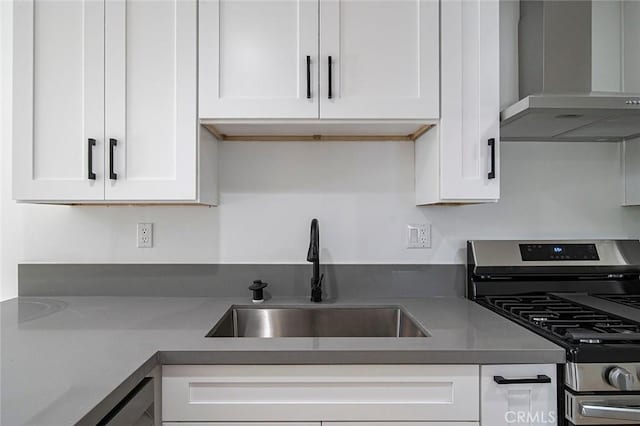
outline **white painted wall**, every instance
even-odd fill
[[[172,262],[217,263],[304,263],[308,244],[309,222],[312,217],[320,218],[322,262],[345,263],[463,263],[465,240],[478,238],[611,237],[640,237],[640,209],[620,207],[621,189],[619,146],[614,144],[580,143],[504,143],[502,150],[502,200],[497,204],[455,207],[415,207],[413,199],[413,145],[409,143],[286,143],[221,143],[221,206],[216,208],[194,207],[78,207],[19,205],[10,200],[10,148],[5,115],[2,122],[1,227],[1,298],[10,298],[17,294],[17,262]],[[433,227],[433,249],[411,250],[403,248],[406,223],[431,222]],[[135,243],[136,222],[155,222],[155,248],[137,249]],[[505,78],[504,103],[515,96],[513,79]],[[6,45],[2,44],[3,72],[6,68]],[[515,16],[512,1],[504,4],[511,16]],[[6,107],[7,97],[4,90],[0,97]],[[2,88],[6,89],[6,79],[3,73]]]
[[[10,66],[9,49],[11,25],[9,14],[11,10],[11,2],[0,0],[0,300],[14,295],[17,278],[15,274],[15,264],[16,258],[10,254],[6,249],[15,237],[9,231],[7,220],[9,213],[13,211],[7,204],[9,195],[8,187],[10,183],[9,174],[9,147],[10,143],[9,122],[10,117],[8,108],[10,104]]]
[[[4,82],[6,77],[4,71],[4,61],[2,61],[2,54],[0,53],[0,143],[5,140],[3,133],[4,133],[4,118],[6,114],[4,112],[4,103],[3,99],[5,95],[4,87],[5,83]],[[2,225],[3,210],[2,205],[2,197],[0,197],[0,281],[4,275],[3,274],[4,258],[3,245],[4,239],[2,236],[1,232],[3,228]],[[4,7],[0,3],[0,52],[4,51],[3,46],[5,38],[3,28],[4,30]],[[2,194],[3,174],[3,167],[2,144],[0,144],[0,195]],[[0,284],[0,301],[2,298],[2,287]]]

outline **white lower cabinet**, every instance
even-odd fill
[[[320,426],[321,422],[251,422],[195,422],[191,423],[179,422],[164,422],[162,426]]]
[[[477,426],[480,424],[476,422],[373,422],[322,422],[322,426],[392,426]]]
[[[448,426],[477,425],[479,418],[479,366],[475,365],[224,365],[190,365],[186,366],[163,366],[162,395],[163,422],[303,422],[308,421],[337,422],[385,422],[380,426],[389,426],[403,422],[413,422],[417,425],[439,426],[446,421]]]
[[[503,426],[515,424],[531,426],[546,425],[558,425],[556,366],[552,364],[540,365],[493,365],[481,367],[481,425],[486,426]]]
[[[454,426],[558,425],[556,364],[519,365],[214,365],[164,366],[162,382],[162,417],[164,426],[192,425],[241,426]]]
[[[383,426],[479,426],[478,422],[373,422],[307,422],[303,423],[295,422],[251,422],[247,423],[229,422],[194,422],[190,423],[178,422],[165,422],[162,426],[321,426]]]

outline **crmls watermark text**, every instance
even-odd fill
[[[508,424],[556,424],[556,413],[553,411],[539,411],[535,412],[523,411],[507,411],[504,416],[505,420]]]

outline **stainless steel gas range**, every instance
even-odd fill
[[[559,383],[565,383],[558,393],[558,411],[565,414],[559,425],[640,425],[640,240],[607,240],[525,241],[485,240],[468,242],[467,267],[467,297],[565,348],[567,352],[567,363],[558,370]]]

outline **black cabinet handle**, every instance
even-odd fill
[[[96,140],[92,138],[88,138],[88,179],[91,180],[96,180],[96,175],[93,171],[93,149],[96,145]]]
[[[306,86],[307,93],[306,95],[307,99],[311,99],[311,68],[310,70],[311,62],[311,58],[310,56],[306,56],[306,78],[307,88]]]
[[[507,379],[502,376],[494,376],[493,379],[496,383],[501,385],[518,384],[538,384],[551,383],[551,378],[546,375],[537,375],[537,377],[533,378],[508,379]]]
[[[328,99],[332,99],[332,56],[328,56]]]
[[[113,180],[117,180],[117,173],[114,172],[114,154],[115,148],[117,145],[117,140],[112,138],[109,141],[110,145],[109,156],[109,171],[110,179]]]
[[[492,138],[488,140],[488,144],[490,151],[490,162],[491,166],[489,171],[488,174],[488,179],[494,179],[496,178],[495,159],[495,140],[496,139]]]

